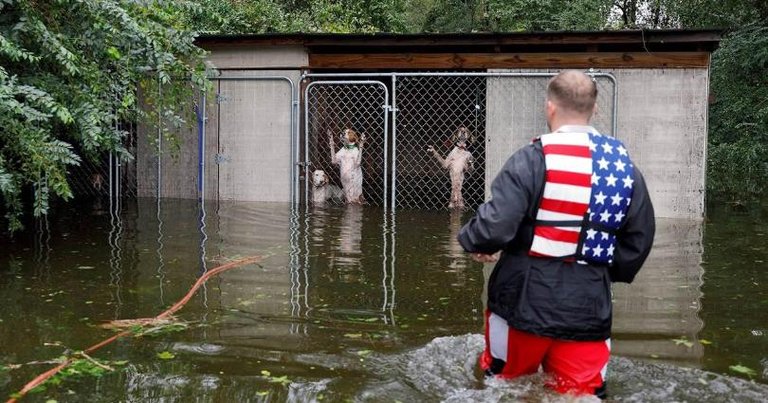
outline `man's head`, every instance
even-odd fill
[[[551,130],[555,130],[564,124],[574,124],[587,125],[595,109],[597,94],[597,89],[593,80],[582,72],[575,70],[565,70],[554,77],[548,82],[546,108],[547,120]]]

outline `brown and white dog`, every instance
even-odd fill
[[[339,187],[329,183],[329,178],[323,170],[314,170],[312,178],[312,196],[313,204],[317,205],[321,205],[329,200],[337,202],[343,202],[345,198],[344,192]]]
[[[433,146],[428,146],[427,151],[432,153],[443,168],[449,171],[451,186],[451,194],[448,207],[451,209],[464,209],[464,203],[462,191],[465,174],[473,169],[473,164],[474,160],[471,153],[466,150],[468,143],[472,141],[472,136],[468,129],[464,126],[460,126],[451,138],[455,141],[455,146],[444,160]]]
[[[340,176],[342,187],[345,197],[347,203],[354,204],[361,204],[364,202],[362,185],[363,181],[363,176],[361,167],[362,159],[362,151],[365,138],[352,129],[347,128],[342,132],[341,139],[344,145],[336,153],[334,150],[334,141],[332,133],[328,131],[328,138],[331,161],[334,165],[338,165],[340,170]]]

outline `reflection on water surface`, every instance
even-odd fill
[[[193,202],[174,200],[142,200],[125,206],[120,215],[88,206],[58,211],[49,223],[42,222],[12,240],[3,237],[0,259],[0,365],[49,360],[68,349],[77,350],[111,335],[94,325],[110,320],[153,316],[179,299],[202,273],[231,258],[258,254],[267,257],[263,262],[227,272],[210,280],[177,316],[190,324],[189,330],[152,337],[124,339],[96,353],[100,358],[130,361],[126,370],[100,378],[82,378],[47,390],[38,396],[65,401],[100,400],[221,400],[310,401],[314,400],[489,401],[516,399],[554,399],[535,377],[510,383],[483,383],[473,364],[481,346],[483,267],[464,255],[454,236],[467,216],[445,212],[399,211],[393,217],[374,207],[332,207],[294,211],[286,204],[208,202],[204,212]],[[654,252],[633,286],[615,286],[614,359],[608,372],[613,397],[633,401],[698,401],[704,396],[755,402],[768,391],[768,356],[764,318],[767,251],[762,243],[736,248],[768,233],[763,213],[734,215],[713,210],[707,223],[660,219]],[[10,394],[48,366],[32,365],[0,372],[0,390]],[[730,369],[736,364],[755,371],[750,377]],[[160,352],[172,352],[174,359],[159,359]],[[756,380],[750,384],[733,376]]]

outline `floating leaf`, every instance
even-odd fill
[[[348,317],[348,320],[358,322],[374,322],[378,320],[378,318],[374,317],[370,318],[360,317]]]
[[[711,345],[712,343],[712,342],[706,339],[700,339],[699,342],[703,345]]]
[[[343,335],[345,336],[343,337],[352,338],[361,338],[362,336],[362,334],[360,333],[348,333]]]
[[[744,366],[740,364],[735,365],[729,366],[729,369],[735,372],[747,375],[751,377],[756,375],[756,371],[748,367]]]
[[[357,351],[357,354],[361,356],[364,356],[369,354],[373,351],[369,350],[359,350],[361,351]]]
[[[256,393],[257,395],[258,396],[262,396],[260,397],[267,396],[269,393],[269,391],[260,391]]]
[[[678,339],[672,339],[673,342],[677,345],[683,345],[689,348],[693,346],[693,343],[685,338],[686,337],[682,337]]]
[[[283,385],[287,385],[291,383],[291,381],[284,375],[285,376],[277,377],[271,377],[271,380],[270,378],[269,382],[274,383],[279,383]]]
[[[157,357],[164,360],[169,360],[175,358],[175,355],[172,353],[168,351],[162,351],[164,352],[157,353]]]
[[[264,376],[268,376],[267,377],[271,376],[271,375],[270,371],[266,370],[262,370],[260,373]]]

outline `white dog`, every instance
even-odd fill
[[[363,175],[361,167],[362,159],[362,150],[365,139],[364,136],[359,136],[358,133],[351,129],[345,129],[341,137],[344,144],[342,148],[334,153],[334,141],[331,131],[328,132],[328,139],[330,151],[331,161],[334,165],[339,165],[342,187],[347,203],[354,204],[361,204],[364,202],[362,185],[363,179]]]
[[[313,187],[312,200],[315,205],[321,205],[329,200],[342,202],[346,199],[344,193],[339,187],[329,183],[329,178],[323,170],[314,170],[312,180]]]
[[[444,169],[448,170],[451,183],[451,194],[448,207],[451,209],[464,209],[464,201],[462,191],[465,174],[472,171],[474,160],[472,154],[466,150],[467,144],[473,140],[469,130],[462,125],[452,137],[456,145],[444,160],[433,146],[428,146],[427,151],[431,153]]]

